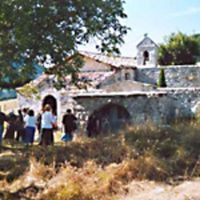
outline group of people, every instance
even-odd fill
[[[54,114],[50,105],[46,104],[43,108],[41,112],[36,116],[33,110],[26,108],[19,110],[17,115],[13,113],[13,112],[7,115],[0,111],[0,144],[3,138],[5,139],[14,140],[20,141],[26,144],[33,144],[35,137],[36,130],[38,130],[39,140],[39,144],[43,146],[52,145],[54,144],[54,133],[57,128],[57,116]],[[62,119],[62,123],[64,128],[64,134],[61,139],[64,141],[71,141],[73,138],[73,133],[77,127],[76,124],[77,119],[72,113],[71,109],[67,109],[67,110]],[[5,122],[7,122],[7,127],[4,132],[4,128]],[[2,136],[5,131],[4,137]]]

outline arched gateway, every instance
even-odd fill
[[[57,103],[56,98],[51,95],[48,95],[43,99],[42,106],[43,107],[48,104],[52,107],[52,110],[55,115],[57,115]]]
[[[117,104],[111,103],[109,103],[98,109],[93,112],[90,116],[88,120],[87,127],[87,131],[89,136],[93,136],[97,135],[101,133],[114,133],[118,131],[122,128],[128,123],[130,119],[130,115],[128,111],[122,106]]]

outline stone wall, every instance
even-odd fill
[[[142,124],[148,122],[155,124],[167,124],[171,122],[177,118],[187,117],[191,116],[190,108],[188,106],[184,106],[184,104],[179,104],[175,98],[174,99],[172,94],[170,97],[170,95],[163,93],[152,95],[148,95],[151,94],[147,92],[145,93],[141,93],[129,95],[114,95],[108,96],[110,95],[103,96],[97,95],[99,96],[78,96],[74,97],[78,104],[82,107],[85,114],[87,115],[86,120],[95,111],[110,103],[115,104],[122,106],[129,112],[131,119],[131,124]]]
[[[130,68],[126,68],[128,69],[124,69],[116,71],[116,72],[109,77],[105,79],[105,80],[101,82],[100,87],[101,89],[101,87],[110,85],[115,83],[120,82],[127,80],[129,80],[134,81],[135,79],[135,75],[136,71],[135,67],[134,69]],[[126,79],[126,75],[127,73],[129,78],[127,79]]]
[[[103,93],[94,94],[78,95],[74,97],[78,105],[80,105],[85,116],[83,121],[84,121],[83,127],[87,127],[88,118],[96,111],[109,104],[114,104],[119,105],[123,107],[127,110],[130,115],[130,120],[131,124],[144,124],[148,123],[160,125],[164,125],[169,124],[177,120],[181,120],[190,119],[200,114],[200,88],[163,88],[158,91],[144,92],[133,92],[128,94],[124,93],[109,94]]]
[[[186,108],[186,109],[183,114],[186,117],[188,117],[192,115],[196,115],[196,111],[195,107],[199,104],[200,100],[200,88],[173,88],[175,89],[169,88],[165,88],[161,90],[164,91],[168,93],[168,96],[175,100],[177,102],[176,105],[176,109],[177,109],[181,110],[183,107]]]
[[[166,82],[168,87],[200,87],[200,67],[198,66],[193,65],[189,66],[169,66],[161,67],[165,69],[165,74]],[[158,80],[160,71],[160,67],[141,67],[143,68],[138,68],[136,72],[136,81],[139,81],[147,83],[156,84]]]

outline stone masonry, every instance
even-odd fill
[[[167,92],[163,91],[158,92],[154,91],[155,92],[138,92],[115,94],[83,94],[77,95],[73,97],[76,101],[82,108],[86,116],[85,121],[95,112],[93,111],[100,110],[104,105],[111,104],[116,104],[122,106],[127,110],[130,115],[130,122],[133,124],[141,124],[149,122],[155,124],[168,124],[174,120],[180,118],[191,117],[190,108],[183,104],[179,104],[179,101],[168,94]]]
[[[155,67],[143,67],[137,68],[136,73],[136,81],[138,81],[146,83],[156,84],[158,80],[160,71],[160,68],[164,68],[165,72],[165,76],[167,85],[167,87],[179,88],[180,87],[200,87],[200,67],[198,66],[193,65],[189,66],[185,65],[186,66],[175,66]]]

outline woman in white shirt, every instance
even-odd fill
[[[53,132],[53,124],[55,124],[56,123],[55,118],[52,113],[51,110],[51,106],[47,104],[44,108],[44,112],[42,113],[41,122],[41,130],[42,128],[41,140],[40,144],[44,146],[51,145],[53,145],[54,141]]]
[[[33,110],[29,110],[27,115],[26,115],[24,119],[25,125],[25,134],[23,140],[25,143],[29,144],[33,144],[34,140],[34,138],[36,127],[36,117],[34,116],[34,112]]]

